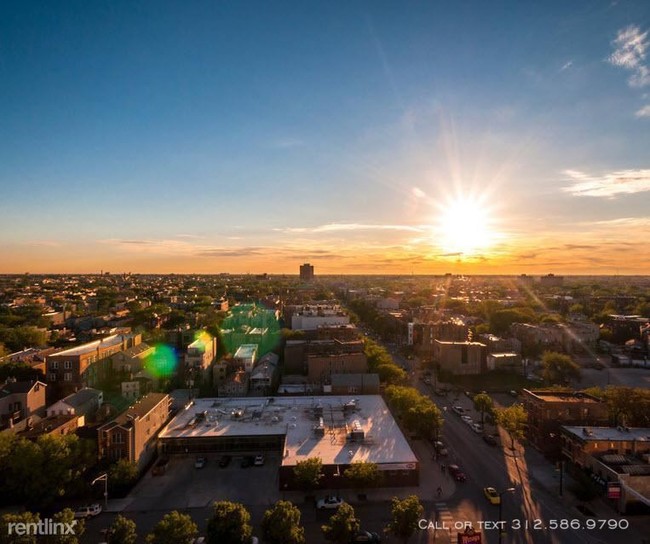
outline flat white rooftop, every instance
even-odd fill
[[[589,426],[562,426],[566,431],[586,441],[595,441],[600,440],[617,442],[620,441],[627,441],[650,442],[650,428],[646,427],[642,428],[597,427]]]
[[[347,464],[357,461],[364,461],[387,465],[381,468],[414,468],[417,459],[380,395],[364,395],[359,397],[349,396],[247,398],[213,398],[195,399],[192,405],[178,414],[160,433],[159,439],[227,437],[262,435],[286,435],[285,450],[282,464],[291,466],[302,460],[312,457],[320,457],[324,465]],[[352,430],[363,431],[363,438],[349,440]],[[315,429],[322,419],[324,431],[320,437]],[[316,415],[322,411],[322,416]]]
[[[237,350],[234,356],[235,358],[248,359],[252,358],[256,354],[258,346],[257,344],[242,344]]]

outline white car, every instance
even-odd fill
[[[481,434],[483,431],[483,426],[479,423],[473,423],[471,426],[472,430],[478,434]]]
[[[102,506],[96,503],[89,505],[83,506],[77,509],[74,513],[74,519],[84,519],[89,517],[93,517],[100,514],[102,511]]]
[[[344,501],[340,497],[332,496],[328,496],[324,498],[319,500],[318,500],[316,505],[317,509],[338,509]]]
[[[461,418],[466,424],[471,425],[473,422],[472,418],[470,416],[466,415],[462,415]]]
[[[464,409],[460,406],[453,406],[452,409],[455,413],[462,416],[464,413]]]

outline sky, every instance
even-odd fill
[[[0,273],[220,273],[298,273],[299,264],[311,261],[317,274],[441,274],[647,274],[650,269],[650,3],[645,0],[525,1],[243,1],[141,2],[116,1],[6,2],[0,3]]]

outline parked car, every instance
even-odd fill
[[[351,540],[351,544],[362,543],[380,543],[381,539],[378,533],[361,530],[355,534]]]
[[[473,424],[473,420],[470,416],[466,415],[462,415],[461,418],[466,424],[471,425]]]
[[[241,468],[247,468],[252,466],[254,462],[254,458],[253,458],[249,456],[244,456],[246,457],[243,457],[241,462],[240,464]]]
[[[102,511],[102,506],[96,503],[88,505],[78,508],[74,513],[74,519],[84,519],[89,517],[93,517],[99,515]]]
[[[491,487],[485,487],[483,490],[486,497],[489,502],[494,505],[499,505],[501,501],[501,499],[498,493],[495,488]]]
[[[488,445],[495,446],[499,443],[496,437],[492,435],[485,435],[484,434],[483,439]]]
[[[260,466],[264,465],[265,459],[264,455],[257,455],[254,460],[254,465],[256,466]]]
[[[232,457],[229,455],[223,455],[220,459],[218,464],[220,468],[224,468],[228,466],[230,464]]]
[[[462,416],[464,413],[464,409],[460,406],[453,406],[452,409],[453,412],[457,414]]]
[[[448,466],[448,469],[449,473],[454,479],[455,480],[459,482],[465,482],[466,480],[466,476],[464,472],[462,471],[458,465],[453,464]]]
[[[317,501],[316,505],[317,509],[338,509],[344,501],[340,497],[329,495]]]
[[[197,457],[195,461],[194,466],[196,469],[203,469],[207,462],[207,458],[205,457]]]
[[[483,431],[483,425],[482,425],[479,423],[473,423],[471,426],[472,430],[478,434],[482,433]]]
[[[425,380],[423,380],[426,385],[431,385],[431,380],[427,377],[425,378],[423,379]]]
[[[434,447],[436,451],[436,453],[440,456],[446,456],[448,455],[448,451],[443,442],[439,441],[435,441],[437,442],[434,442]]]

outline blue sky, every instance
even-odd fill
[[[650,121],[650,3],[622,1],[614,2],[72,2],[61,3],[7,2],[0,7],[0,114],[0,272],[79,272],[101,270],[153,272],[296,272],[298,263],[311,259],[322,272],[486,272],[645,273],[642,244],[648,233]],[[483,224],[472,225],[493,234],[481,248],[462,243],[459,251],[445,252],[445,226],[439,223],[452,202],[474,198],[486,212]]]

